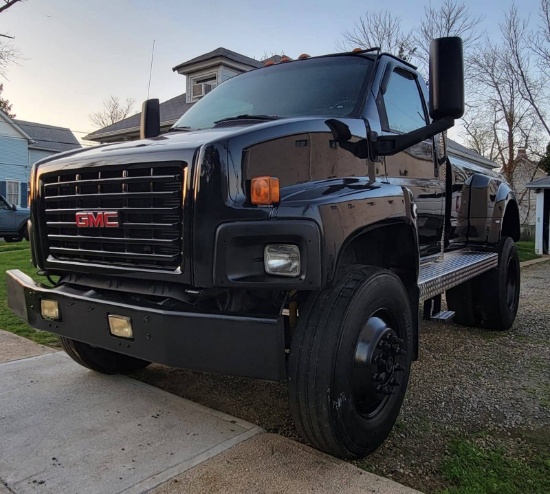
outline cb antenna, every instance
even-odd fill
[[[147,94],[147,99],[149,99],[150,89],[151,82],[152,70],[154,57],[155,41],[157,40],[153,40],[152,51],[150,67],[150,71],[149,78]]]

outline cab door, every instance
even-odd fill
[[[444,186],[438,175],[438,171],[433,138],[430,138],[394,155],[383,158],[384,171],[389,182],[412,190],[417,207],[417,221],[421,256],[432,254],[440,251],[444,219]],[[427,125],[429,121],[426,103],[422,92],[423,82],[419,81],[415,72],[403,66],[390,64],[386,70],[377,100],[382,130],[384,135],[403,134],[418,129]]]

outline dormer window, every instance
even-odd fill
[[[191,91],[192,101],[197,101],[207,94],[217,86],[217,72],[207,74],[201,74],[196,77],[191,77]]]

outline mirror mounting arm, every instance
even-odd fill
[[[435,121],[426,126],[408,133],[399,135],[394,135],[380,136],[375,132],[369,132],[368,138],[370,143],[371,159],[375,160],[380,156],[387,156],[396,154],[406,149],[450,128],[454,125],[454,119],[450,117],[446,117]]]

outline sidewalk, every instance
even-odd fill
[[[417,491],[367,472],[284,437],[266,433],[257,426],[205,407],[123,376],[105,376],[83,369],[62,353],[0,330],[0,494],[53,493],[153,493],[157,494],[190,493],[337,493],[413,494]]]

